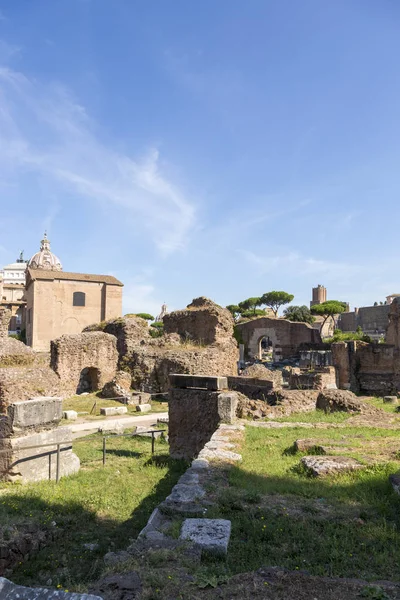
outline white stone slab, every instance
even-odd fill
[[[231,532],[231,521],[223,519],[203,519],[199,518],[193,519],[189,518],[184,521],[182,526],[180,539],[186,540],[190,540],[199,546],[201,550],[207,553],[219,556],[226,556]]]

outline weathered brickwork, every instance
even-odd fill
[[[94,391],[102,389],[105,384],[113,379],[117,370],[118,356],[116,338],[110,334],[98,332],[92,332],[73,335],[65,335],[51,342],[51,366],[60,379],[64,392],[77,393],[84,391]]]
[[[245,346],[245,351],[248,357],[259,357],[260,347],[260,342],[263,337],[269,338],[273,345],[274,353],[278,354],[283,358],[290,358],[298,354],[303,344],[318,344],[322,341],[319,331],[305,323],[292,322],[285,319],[277,319],[265,317],[261,317],[236,326],[239,334]]]
[[[157,393],[169,390],[169,374],[176,373],[219,376],[236,375],[237,371],[238,350],[233,334],[233,319],[229,312],[206,298],[194,299],[186,310],[171,313],[164,318],[166,332],[161,338],[151,338],[147,323],[142,319],[134,317],[113,320],[87,329],[93,331],[99,329],[116,337],[119,356],[119,368],[130,371],[132,378],[132,388],[146,392]]]

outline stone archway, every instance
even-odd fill
[[[100,378],[101,374],[99,369],[94,367],[85,367],[81,372],[79,382],[77,388],[76,393],[79,394],[86,392],[94,392],[100,390]]]

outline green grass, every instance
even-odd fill
[[[101,418],[104,418],[104,415],[100,415],[100,408],[109,407],[120,407],[125,405],[117,400],[111,400],[99,397],[98,393],[91,393],[85,396],[77,395],[63,400],[63,410],[74,410],[80,413],[88,413],[81,416],[89,420]],[[167,404],[152,400],[152,406],[151,413],[164,412],[168,410]],[[136,407],[131,405],[126,405],[129,416],[139,416],[144,414],[136,411]],[[92,410],[96,402],[96,408],[92,411]]]
[[[321,430],[288,429],[272,430],[248,427],[246,431],[246,442],[242,450],[243,462],[230,470],[229,477],[230,488],[220,491],[218,507],[211,513],[232,520],[232,533],[227,562],[230,573],[246,572],[267,565],[277,565],[294,570],[306,570],[314,575],[400,580],[400,498],[394,494],[387,477],[400,468],[400,462],[396,460],[368,467],[364,470],[345,475],[323,478],[309,478],[296,469],[302,454],[294,455],[287,451],[298,438],[313,438],[351,447],[351,452],[334,452],[365,459],[366,448],[379,454],[379,447],[384,448],[386,436],[400,440],[400,432],[369,428],[353,428]]]
[[[28,485],[0,484],[0,523],[24,528],[23,524],[35,523],[46,529],[52,529],[57,532],[56,540],[13,571],[12,580],[23,585],[44,585],[50,578],[54,587],[60,586],[70,590],[79,589],[98,576],[104,567],[103,555],[110,550],[125,549],[143,527],[155,506],[167,496],[186,466],[183,462],[169,459],[167,443],[156,440],[156,455],[151,458],[151,438],[108,438],[106,467],[102,467],[102,436],[96,435],[74,443],[74,450],[81,459],[81,471],[75,475],[61,479],[59,483],[45,481]],[[98,547],[94,552],[84,548],[84,543],[97,543]]]
[[[363,401],[389,413],[396,413],[397,404],[394,404],[383,402],[383,398],[379,397],[363,397],[362,399]]]
[[[322,410],[316,410],[311,412],[307,412],[293,413],[287,416],[278,418],[271,419],[271,420],[281,422],[291,422],[314,423],[343,423],[352,416],[354,416],[354,413],[348,413],[339,411],[335,412],[327,413]]]

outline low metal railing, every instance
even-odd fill
[[[62,450],[72,450],[74,444],[81,442],[87,441],[85,437],[71,442],[71,441],[33,445],[15,449],[15,448],[0,449],[0,454],[24,452],[28,450],[43,448],[56,447],[53,452],[47,452],[42,455],[32,455],[15,461],[12,466],[22,461],[33,460],[48,455],[49,457],[49,480],[51,480],[51,457],[56,453],[56,476],[55,480],[58,484],[60,477],[60,468],[61,446],[67,446]],[[155,448],[155,435],[165,433],[166,429],[149,430],[125,434],[113,434],[105,436],[102,436],[102,452],[103,456],[102,460],[103,466],[105,466],[106,460],[106,443],[107,438],[126,437],[133,437],[151,434],[151,452],[154,456]],[[9,469],[0,471],[2,473],[7,473]]]

